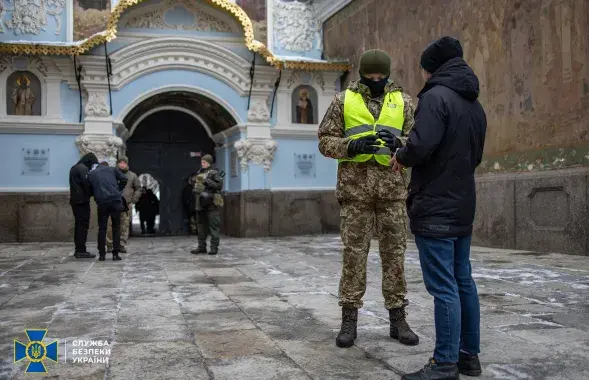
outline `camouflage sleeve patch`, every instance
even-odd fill
[[[350,139],[344,137],[344,125],[343,102],[344,93],[340,93],[335,98],[328,109],[318,129],[319,145],[319,150],[324,156],[335,159],[347,158],[347,150]]]
[[[414,116],[415,110],[415,106],[413,100],[410,95],[405,93],[401,93],[404,101],[404,121],[403,128],[400,140],[402,141],[403,145],[405,145],[410,131],[411,131],[414,126],[415,122]]]

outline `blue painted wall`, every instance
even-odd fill
[[[0,134],[0,162],[5,163],[0,172],[0,187],[62,187],[64,188],[69,186],[69,170],[80,158],[79,152],[75,144],[75,140],[76,136],[62,135],[37,135],[15,134]],[[49,162],[50,168],[50,176],[22,176],[23,167],[22,148],[50,148],[50,154]]]
[[[240,97],[230,86],[219,80],[202,73],[184,70],[170,70],[168,71],[151,73],[138,78],[127,85],[119,91],[112,91],[113,107],[113,116],[119,118],[124,117],[120,113],[127,105],[139,96],[149,92],[154,89],[166,86],[196,86],[216,95],[230,104],[235,111],[243,121],[247,119],[247,97]]]
[[[61,106],[61,114],[63,119],[68,122],[77,123],[81,120],[79,118],[80,112],[80,99],[78,90],[72,90],[69,86],[66,81],[63,81],[60,86]],[[84,116],[82,107],[82,122]]]
[[[0,33],[0,42],[9,41],[58,41],[63,42],[67,41],[67,8],[72,6],[72,0],[67,0],[61,14],[57,16],[61,23],[61,30],[57,35],[57,24],[55,16],[46,14],[47,25],[42,25],[42,28],[38,34],[34,34],[29,32],[21,33],[15,33],[15,29],[9,29],[6,23],[12,20],[13,12],[12,10],[6,11],[3,18],[3,25],[4,33]],[[5,8],[14,8],[14,1],[10,2],[4,1]],[[54,7],[50,7],[49,10],[54,10]]]
[[[235,149],[233,146],[234,143],[242,138],[241,133],[236,134],[228,138],[228,147],[224,149],[226,156],[226,168],[225,170],[227,174],[225,178],[225,187],[226,191],[231,192],[237,192],[241,190],[241,182],[243,173],[240,166],[238,161],[237,172],[237,177],[231,177],[231,152]]]
[[[296,187],[307,188],[335,188],[337,177],[337,160],[325,158],[318,150],[318,144],[317,140],[299,140],[277,139],[278,147],[271,174],[271,188],[292,188]],[[307,177],[295,178],[295,154],[315,154],[315,177]]]

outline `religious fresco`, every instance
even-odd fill
[[[294,89],[292,97],[292,122],[298,124],[317,124],[317,104],[318,98],[317,93],[313,87],[308,85],[302,85]]]
[[[235,3],[241,7],[252,21],[254,32],[254,38],[259,41],[266,45],[267,45],[267,0],[236,0]]]
[[[111,8],[111,0],[73,0],[74,10],[74,41],[83,40],[95,34],[106,30]]]
[[[30,116],[41,116],[41,88],[39,79],[33,73],[26,71],[16,71],[9,76],[6,83],[7,89],[7,115]]]

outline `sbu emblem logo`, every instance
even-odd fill
[[[24,330],[30,343],[24,344],[16,340],[14,342],[14,362],[16,363],[28,358],[29,363],[26,369],[25,373],[47,373],[43,360],[48,359],[57,362],[58,360],[58,342],[55,341],[46,346],[43,341],[48,330]]]

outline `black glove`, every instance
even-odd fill
[[[376,142],[377,138],[375,135],[368,135],[351,141],[348,146],[348,156],[353,157],[359,154],[375,154],[379,149]]]
[[[398,137],[396,136],[391,132],[387,130],[382,130],[377,133],[378,138],[379,138],[385,142],[385,144],[391,151],[394,154],[396,150],[403,147],[402,143]]]

